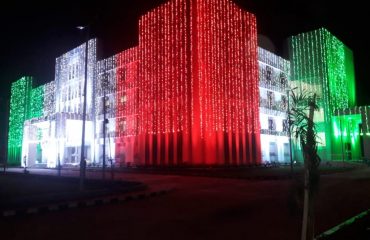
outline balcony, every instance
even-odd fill
[[[284,131],[280,131],[265,129],[261,129],[260,132],[262,134],[269,135],[280,136],[284,136],[288,137],[289,136],[288,132]]]
[[[287,103],[282,101],[269,101],[266,99],[260,98],[260,112],[271,115],[278,116],[286,116],[288,110],[287,105]]]

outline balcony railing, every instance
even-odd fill
[[[274,101],[270,102],[266,99],[261,98],[260,101],[260,107],[263,108],[270,110],[275,111],[286,113],[288,111],[287,102],[279,101]]]
[[[288,86],[279,84],[275,81],[266,81],[260,80],[259,82],[259,86],[263,88],[265,88],[274,91],[286,94],[287,88],[287,87]]]
[[[280,131],[265,129],[261,129],[260,132],[262,134],[270,135],[279,136],[284,136],[288,137],[288,132],[286,131]]]

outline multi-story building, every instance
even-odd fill
[[[332,115],[333,116],[335,112],[341,109],[354,107],[356,103],[353,57],[352,51],[326,29],[323,28],[309,32],[290,37],[291,45],[291,61],[292,65],[291,86],[299,91],[304,92],[304,91],[316,94],[319,111],[315,113],[315,122],[317,127],[320,144],[318,150],[322,159],[341,159],[341,148],[335,145],[333,137],[334,132]]]
[[[74,165],[79,164],[81,149],[83,105],[84,96],[85,48],[85,44],[72,50],[56,59],[55,80],[50,83],[31,90],[30,112],[24,125],[22,151],[22,156],[26,157],[27,161],[29,165],[38,164],[47,164],[48,167],[55,167],[58,162]],[[96,41],[92,39],[89,43],[87,70],[86,120],[86,155],[89,160],[94,156],[94,129],[95,107],[94,102],[95,98],[96,64]]]
[[[260,107],[261,142],[265,143],[261,145],[262,160],[266,162],[290,162],[290,151],[291,153],[290,145],[288,115],[288,101],[289,94],[288,90],[289,84],[288,80],[290,72],[290,62],[282,58],[277,56],[270,52],[258,47],[259,77]]]
[[[335,55],[332,49],[340,49],[340,42],[324,30],[318,30],[318,34],[297,36],[292,38],[292,57],[289,62],[257,46],[256,17],[228,0],[172,0],[141,16],[139,23],[139,45],[105,59],[97,59],[97,45],[95,39],[88,41],[88,54],[86,63],[86,43],[57,58],[55,79],[48,84],[31,89],[32,78],[23,78],[13,84],[12,91],[9,137],[9,159],[11,164],[20,164],[24,158],[28,165],[42,164],[52,168],[59,164],[78,165],[80,161],[81,149],[85,70],[87,63],[86,125],[84,154],[89,164],[102,164],[104,153],[107,159],[114,159],[115,164],[129,164],[149,166],[253,165],[265,162],[290,162],[290,146],[287,115],[289,104],[289,85],[318,90],[320,104],[333,103],[336,108],[322,108],[327,120],[333,114],[332,110],[351,106],[354,102],[354,93],[345,74],[354,70],[347,48]],[[341,90],[341,96],[326,91],[327,87]],[[317,74],[317,80],[307,81],[309,75],[312,80],[311,72]],[[337,70],[327,71],[329,64]],[[325,72],[327,79],[318,80]],[[327,39],[324,46],[321,38]],[[322,64],[317,69],[314,64]],[[341,76],[339,80],[333,76]]]

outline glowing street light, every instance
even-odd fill
[[[85,149],[85,129],[86,121],[87,95],[87,75],[88,67],[87,69],[88,57],[88,51],[89,31],[89,26],[78,26],[77,29],[86,31],[85,53],[85,66],[84,79],[83,100],[83,114],[82,137],[81,148],[80,169],[80,191],[84,191],[84,183],[86,175],[86,170]]]

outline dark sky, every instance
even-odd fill
[[[9,97],[10,83],[24,75],[32,75],[35,79],[35,84],[39,85],[53,80],[55,58],[83,42],[83,35],[74,27],[91,22],[95,22],[91,33],[102,41],[103,55],[108,56],[137,44],[138,38],[137,28],[139,16],[166,0],[128,0],[112,1],[108,0],[100,1],[18,1],[3,1],[0,6],[0,78],[1,82],[0,93],[0,156],[2,156],[5,145],[5,131],[7,123],[6,101]],[[242,7],[257,15],[258,23],[258,32],[269,39],[268,47],[272,48],[280,55],[287,56],[285,39],[291,35],[324,26],[346,44],[354,53],[357,87],[358,104],[363,105],[370,105],[370,96],[367,83],[370,74],[365,67],[369,67],[370,45],[369,41],[365,36],[368,28],[369,14],[363,3],[349,2],[344,6],[339,3],[333,4],[324,0],[299,1],[253,0],[234,0]]]

